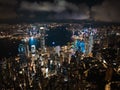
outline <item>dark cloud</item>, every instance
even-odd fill
[[[47,2],[39,2],[41,3],[33,2],[23,1],[21,4],[21,9],[23,10],[36,11],[46,11],[50,12],[51,11],[56,12],[60,12],[64,11],[69,8],[69,9],[74,10],[78,10],[79,8],[75,5],[64,0],[58,0],[60,1],[56,0],[58,1],[54,0],[56,1],[53,3],[45,1]]]
[[[85,4],[78,3],[78,0],[73,1],[69,0],[55,0],[54,3],[48,2],[48,1],[36,3],[38,2],[35,2],[33,3],[25,1],[21,3],[21,10],[35,11],[39,12],[43,11],[48,12],[55,12],[55,14],[49,15],[48,14],[48,18],[65,19],[89,19],[90,15],[89,17],[89,10],[87,4],[92,5],[93,5],[92,10],[92,16],[94,20],[99,21],[118,22],[120,22],[119,15],[120,17],[120,11],[119,13],[120,7],[120,3],[119,3],[120,1],[118,0],[104,0],[106,1],[102,0],[103,1],[105,1],[101,4],[96,4],[93,2],[93,3],[88,2],[89,1],[89,0],[82,1],[84,0],[80,0],[80,2],[84,2],[84,3]],[[75,3],[71,3],[71,2],[75,2]],[[87,2],[86,4],[85,1],[86,1],[87,1]],[[93,0],[90,0],[91,1],[92,2]],[[78,4],[76,4],[77,1]],[[100,0],[98,1],[101,2]],[[94,1],[97,1],[95,0]]]
[[[60,19],[74,19],[78,20],[89,19],[89,11],[88,7],[84,4],[79,5],[77,8],[79,9],[77,10],[70,11],[67,9],[66,11],[59,13],[57,13],[53,15],[50,17],[48,18],[52,18],[53,20],[53,18]]]
[[[16,18],[17,16],[16,11],[15,13],[15,9],[17,2],[16,0],[9,0],[11,1],[5,0],[0,0],[0,19],[4,19],[2,20],[7,19]]]
[[[0,0],[0,4],[7,5],[16,5],[17,1],[18,0]]]
[[[93,16],[95,20],[101,21],[114,22],[120,22],[120,17],[119,19],[120,13],[120,1],[118,0],[106,0],[102,5],[98,5],[93,7],[92,10],[94,14],[94,16]]]
[[[8,8],[2,8],[4,7],[0,8],[0,19],[9,19],[13,18],[13,19],[17,17],[17,15],[15,11],[13,10],[15,9],[9,8],[9,11]]]
[[[25,20],[28,16],[28,18],[37,19],[37,18],[42,19],[77,19],[77,20],[86,19],[88,20],[90,16],[90,14],[88,4],[91,5],[92,5],[91,12],[92,10],[92,16],[94,20],[99,21],[117,22],[120,22],[120,17],[119,19],[120,14],[119,9],[120,11],[120,1],[118,0],[83,0],[48,0],[0,0],[0,19],[13,19],[17,18],[20,19],[25,18]],[[103,3],[101,2],[104,1]],[[92,2],[93,1],[95,2]]]
[[[57,19],[87,19],[89,18],[89,14],[88,7],[84,4],[77,5],[73,3],[68,2],[64,0],[55,0],[54,3],[49,2],[45,1],[47,2],[39,2],[41,3],[33,2],[35,3],[25,1],[21,3],[21,8],[19,9],[23,10],[27,10],[33,12],[43,12],[41,11],[46,12],[54,12],[55,14],[51,16],[51,15],[49,16],[48,14],[48,18],[50,19],[54,19],[52,18]]]

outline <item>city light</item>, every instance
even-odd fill
[[[119,89],[119,80],[120,74],[119,66],[120,68],[119,60],[119,56],[120,50],[118,45],[120,41],[118,33],[119,33],[119,30],[112,28],[111,26],[107,27],[86,27],[82,24],[75,23],[68,24],[70,23],[48,23],[50,24],[46,24],[46,27],[40,27],[45,25],[42,24],[35,24],[25,25],[24,29],[23,28],[24,35],[20,33],[18,34],[17,27],[14,33],[7,34],[3,30],[1,34],[0,32],[0,39],[3,44],[0,44],[2,48],[1,51],[6,51],[4,50],[10,51],[8,52],[8,56],[1,58],[0,64],[1,64],[0,70],[3,70],[0,74],[1,76],[4,75],[4,78],[1,77],[3,83],[0,82],[0,87],[7,88],[3,86],[5,82],[6,83],[5,85],[13,87],[15,89],[19,88],[24,89],[28,88],[29,89],[40,88],[40,90],[48,88],[48,89],[53,90],[59,90],[65,88],[67,88],[65,90],[68,88],[71,88],[71,90],[82,89],[88,89],[88,85],[91,90],[97,90],[100,88],[103,90],[105,89],[107,85],[112,88],[114,88],[107,83],[109,83],[114,84],[112,83],[117,83],[118,86],[114,86]],[[16,86],[12,85],[11,81],[15,83],[16,83]],[[20,25],[19,28],[23,27],[24,25]],[[2,52],[0,55],[3,55],[4,52]],[[10,56],[15,53],[17,53],[13,56]],[[71,85],[71,83],[73,84],[75,85]],[[49,31],[47,29],[48,27]],[[9,76],[10,80],[8,78]],[[14,28],[15,30],[15,25]],[[107,30],[110,29],[109,31]],[[8,48],[3,48],[6,47]],[[7,71],[8,73],[5,72]],[[63,85],[62,87],[60,86]]]
[[[43,28],[45,27],[40,27],[41,30],[45,29]]]

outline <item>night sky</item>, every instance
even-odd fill
[[[20,21],[29,20],[29,21],[36,20],[40,21],[49,20],[62,20],[66,19],[71,20],[71,19],[78,20],[89,20],[90,18],[90,9],[91,11],[91,15],[93,20],[98,21],[115,22],[120,22],[120,17],[119,19],[120,13],[120,0],[0,0],[0,21],[9,21],[22,20]]]

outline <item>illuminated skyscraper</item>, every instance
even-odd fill
[[[45,52],[45,34],[46,30],[45,32],[46,28],[44,27],[40,27],[41,36],[40,39],[40,43],[42,51],[43,52]]]
[[[91,53],[92,52],[93,42],[93,36],[94,35],[90,34],[89,39],[89,49],[88,53]]]

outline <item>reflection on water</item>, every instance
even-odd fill
[[[14,39],[10,40],[9,38],[3,38],[5,39],[0,39],[0,58],[7,57],[7,58],[12,56],[16,56],[18,53],[18,49],[17,49],[19,44],[22,42],[19,40]]]

